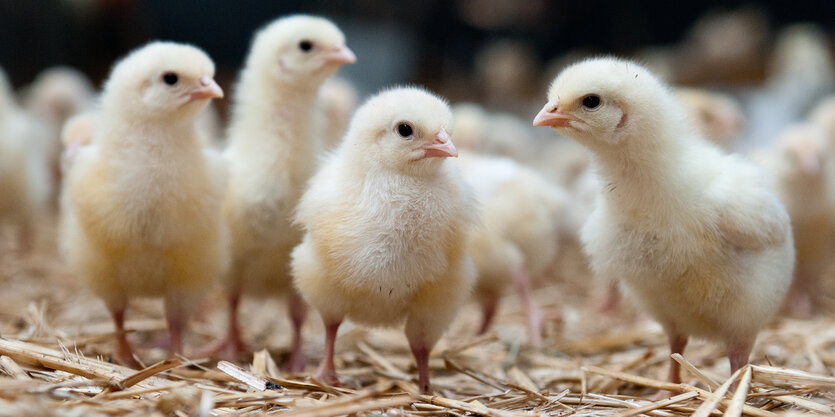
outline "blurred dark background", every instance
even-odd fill
[[[99,86],[115,59],[152,38],[192,43],[205,49],[218,65],[218,79],[224,87],[229,86],[243,60],[253,31],[279,16],[292,13],[313,13],[331,18],[345,31],[349,45],[360,58],[357,64],[344,68],[340,74],[356,83],[361,92],[369,92],[391,83],[419,83],[447,94],[451,99],[472,99],[472,83],[476,83],[479,55],[487,45],[501,39],[522,47],[541,73],[552,59],[569,54],[611,53],[621,55],[638,54],[648,46],[677,44],[694,37],[693,28],[710,16],[739,10],[750,15],[758,32],[744,37],[765,36],[761,43],[768,44],[768,34],[792,22],[813,22],[823,28],[832,40],[835,0],[763,2],[755,3],[730,1],[676,2],[672,1],[532,0],[450,0],[406,1],[360,0],[349,1],[153,0],[0,0],[0,64],[16,87],[30,83],[41,69],[60,64],[79,68]],[[743,77],[755,80],[761,75],[754,72]],[[687,75],[679,76],[678,82],[688,83]]]

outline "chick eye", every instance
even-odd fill
[[[584,97],[582,101],[582,106],[588,109],[594,109],[598,107],[600,105],[601,101],[600,97],[596,95],[589,95],[585,97]]]
[[[404,138],[407,138],[413,135],[413,130],[412,126],[407,123],[401,123],[397,125],[396,130],[399,135]]]
[[[313,48],[313,44],[311,41],[307,40],[303,40],[299,42],[299,46],[300,50],[306,53],[311,51]]]
[[[164,74],[163,73],[162,79],[164,83],[170,86],[177,84],[178,80],[179,79],[177,74],[172,72],[168,72]]]

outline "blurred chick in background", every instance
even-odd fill
[[[731,95],[701,89],[689,88],[677,88],[674,93],[682,103],[687,111],[688,119],[698,133],[724,150],[729,151],[733,149],[735,140],[739,138],[745,125],[745,117],[739,103]]]
[[[483,320],[479,333],[485,333],[490,327],[497,309],[499,300],[508,284],[512,284],[519,296],[527,319],[528,340],[534,346],[542,343],[542,313],[536,304],[533,294],[533,278],[541,278],[553,263],[558,252],[568,197],[563,189],[549,183],[536,172],[509,159],[470,154],[462,157],[458,164],[467,183],[472,187],[481,206],[481,226],[475,229],[469,240],[468,250],[476,266],[478,279],[475,288],[475,295],[482,307]]]
[[[224,224],[220,215],[225,185],[225,170],[220,156],[205,149],[195,130],[195,121],[210,99],[223,97],[223,92],[213,79],[215,65],[206,54],[192,46],[167,42],[154,42],[132,52],[115,65],[105,85],[91,143],[79,148],[71,165],[64,191],[62,245],[68,264],[105,303],[112,316],[117,332],[114,356],[121,363],[138,366],[125,334],[124,317],[129,298],[140,296],[163,296],[170,337],[170,353],[182,353],[182,336],[188,313],[227,267],[228,257]]]
[[[778,194],[786,208],[791,219],[796,253],[796,263],[793,282],[786,301],[789,312],[796,316],[808,318],[813,313],[820,310],[821,306],[824,274],[835,264],[835,171],[833,167],[835,159],[830,155],[824,131],[814,124],[805,123],[791,126],[783,131],[772,148],[765,150],[759,158],[775,177]]]
[[[18,248],[22,254],[28,254],[34,243],[34,223],[44,211],[52,190],[51,173],[49,163],[43,150],[46,139],[44,132],[38,125],[38,121],[16,104],[11,87],[4,72],[0,71],[0,228],[5,224],[11,224],[18,228]]]
[[[52,177],[52,186],[56,193],[59,189],[61,180],[60,169],[60,157],[62,150],[62,144],[60,138],[62,128],[67,120],[72,116],[80,112],[89,110],[93,107],[96,96],[95,88],[87,76],[73,68],[61,66],[49,68],[40,73],[29,87],[22,92],[22,100],[26,108],[42,125],[45,131],[43,147],[44,155],[50,165]]]
[[[231,234],[233,265],[225,280],[229,303],[228,331],[225,340],[208,352],[234,356],[247,351],[238,326],[238,306],[241,295],[261,298],[288,295],[288,310],[293,326],[293,337],[290,357],[285,365],[285,371],[301,371],[306,363],[302,350],[301,333],[306,307],[293,288],[289,266],[291,250],[301,241],[302,231],[291,224],[293,212],[309,178],[313,175],[322,146],[320,134],[314,127],[317,97],[322,83],[343,65],[355,62],[356,57],[346,45],[344,35],[334,24],[324,18],[302,15],[279,18],[256,33],[235,93],[225,156],[229,163],[230,179],[224,210]]]
[[[295,285],[306,301],[320,313],[326,330],[324,353],[314,378],[333,384],[338,383],[334,362],[334,346],[338,329],[344,319],[373,326],[395,326],[405,322],[405,332],[418,368],[420,391],[430,393],[428,363],[431,350],[469,295],[475,272],[466,248],[471,229],[477,218],[475,203],[456,168],[447,158],[458,156],[448,132],[452,127],[452,115],[447,105],[434,95],[417,88],[397,88],[380,92],[358,109],[343,142],[313,178],[297,209],[296,222],[306,230],[302,243],[293,250],[292,265]]]

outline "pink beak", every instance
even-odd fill
[[[203,76],[200,80],[200,86],[191,91],[190,101],[217,98],[222,98],[224,95],[223,91],[215,81],[214,79],[208,76]]]
[[[425,153],[425,157],[457,157],[458,153],[448,133],[442,128],[436,135],[436,140],[431,144],[424,146]]]
[[[556,100],[549,101],[536,116],[533,121],[533,126],[567,127],[570,120],[568,116],[558,111],[559,105],[559,99],[554,99]]]
[[[351,64],[356,62],[356,56],[348,47],[343,45],[344,46],[338,46],[333,49],[325,54],[325,63],[332,65],[338,65]]]

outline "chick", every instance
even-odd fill
[[[124,333],[124,314],[129,298],[135,296],[163,296],[173,354],[183,351],[181,337],[188,312],[228,265],[228,256],[221,209],[225,182],[225,171],[220,157],[204,150],[195,128],[195,119],[211,98],[223,97],[223,92],[213,79],[214,63],[200,50],[191,46],[166,42],[154,42],[132,52],[115,65],[105,86],[91,144],[80,148],[76,154],[66,182],[62,242],[68,264],[106,304],[118,332],[114,355],[121,362],[134,365],[133,353]]]
[[[471,154],[460,160],[459,165],[466,181],[473,189],[482,207],[482,226],[477,228],[470,237],[468,250],[476,266],[478,278],[475,288],[475,293],[483,308],[483,319],[480,334],[488,330],[496,310],[499,298],[508,284],[512,283],[520,297],[527,319],[529,342],[534,345],[541,344],[541,313],[534,300],[532,279],[543,276],[556,257],[567,204],[567,194],[563,189],[549,183],[538,173],[509,159],[475,155]]]
[[[43,209],[51,192],[49,167],[38,142],[38,129],[37,122],[15,103],[11,88],[4,73],[0,70],[0,197],[0,224],[10,222],[18,227],[18,244],[20,252],[24,254],[30,250],[33,244],[33,230],[34,222]]]
[[[229,296],[229,320],[227,336],[212,352],[242,353],[248,350],[241,339],[237,321],[237,310],[241,294],[262,298],[289,294],[288,306],[294,330],[290,359],[285,365],[285,370],[301,371],[306,363],[301,350],[301,329],[305,315],[305,306],[292,288],[289,266],[291,250],[301,241],[302,231],[291,224],[293,212],[305,184],[314,171],[320,144],[312,125],[318,91],[323,82],[341,66],[355,61],[355,56],[345,44],[345,38],[339,29],[327,19],[302,15],[280,18],[259,31],[255,37],[236,91],[226,153],[230,171],[230,187],[224,205],[225,216],[230,228],[232,247],[232,268],[225,281]]]
[[[96,91],[91,81],[82,73],[70,67],[52,67],[40,73],[31,86],[27,87],[23,97],[24,106],[34,117],[38,119],[43,130],[41,137],[43,157],[47,159],[51,172],[52,189],[58,190],[61,179],[59,166],[61,151],[60,133],[63,125],[70,117],[80,112],[91,109],[95,99]]]
[[[333,359],[335,339],[339,325],[346,318],[359,323],[375,326],[394,326],[405,321],[405,332],[418,366],[420,390],[429,392],[428,360],[430,351],[469,294],[474,276],[473,264],[465,250],[470,230],[475,218],[473,197],[461,180],[455,166],[444,158],[458,156],[448,132],[452,125],[451,111],[441,99],[419,88],[398,88],[385,91],[370,99],[357,110],[341,145],[312,179],[298,206],[295,221],[306,230],[302,243],[292,251],[292,267],[294,284],[304,299],[320,313],[326,329],[324,355],[314,377],[337,384]]]
[[[765,164],[775,174],[778,194],[786,208],[791,219],[796,253],[796,267],[787,302],[790,312],[797,316],[808,316],[819,307],[817,297],[821,290],[820,282],[826,271],[832,264],[835,252],[835,190],[831,162],[827,156],[826,139],[823,130],[813,124],[797,124],[785,130],[780,136],[774,150],[766,157]]]
[[[687,112],[688,119],[698,133],[702,136],[725,150],[729,150],[733,147],[733,143],[740,135],[745,123],[745,118],[739,103],[729,95],[692,88],[679,88],[675,90],[676,97],[682,102]]]
[[[580,235],[595,275],[619,278],[627,293],[665,328],[672,353],[682,353],[690,335],[724,341],[732,372],[746,364],[760,328],[778,310],[791,281],[794,253],[789,216],[771,188],[766,172],[740,157],[726,154],[697,135],[686,121],[686,114],[668,87],[643,67],[629,61],[612,58],[600,58],[581,62],[567,68],[551,83],[547,103],[533,121],[536,126],[549,126],[589,148],[601,186],[595,207],[583,227]],[[671,361],[669,381],[680,382],[678,362]]]

